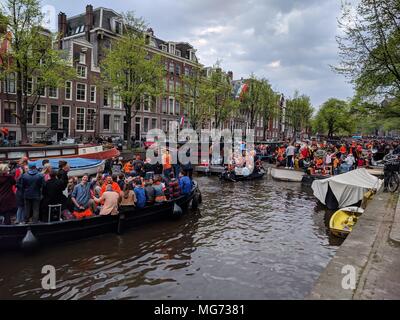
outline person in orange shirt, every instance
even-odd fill
[[[168,150],[166,150],[162,158],[163,168],[163,172],[165,177],[169,177],[169,175],[172,170],[171,159],[171,155],[170,155]]]
[[[109,185],[111,185],[113,191],[118,192],[120,194],[122,194],[122,192],[118,184],[119,183],[114,182],[112,178],[112,176],[107,176],[103,185],[101,189],[100,196],[102,196],[104,192],[106,192],[108,184]]]
[[[345,154],[346,154],[347,150],[345,146],[346,145],[342,145],[339,150],[342,155]]]
[[[128,161],[124,166],[123,171],[125,172],[123,173],[130,174],[133,170],[133,166],[131,162],[132,161]]]

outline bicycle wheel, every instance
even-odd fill
[[[400,182],[399,177],[397,173],[392,173],[390,177],[389,176],[388,187],[388,191],[394,193],[392,192],[396,192],[399,187]]]

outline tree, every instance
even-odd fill
[[[357,92],[364,98],[380,98],[386,95],[393,97],[399,98],[400,90],[400,53],[398,46],[400,39],[400,2],[397,0],[361,0],[355,8],[346,2],[343,6],[343,13],[338,25],[343,30],[343,35],[337,37],[340,53],[341,63],[334,69],[338,72],[347,76],[355,86]]]
[[[28,143],[27,124],[33,113],[39,101],[42,91],[47,87],[54,87],[59,88],[63,87],[67,79],[73,79],[76,74],[72,67],[69,66],[66,52],[54,50],[52,44],[52,36],[50,32],[41,27],[43,16],[40,9],[40,3],[36,0],[7,0],[3,7],[0,19],[0,25],[6,26],[6,30],[8,30],[8,39],[10,43],[11,50],[0,52],[1,70],[0,78],[6,83],[6,89],[11,89],[8,87],[11,83],[15,83],[16,102],[16,112],[15,116],[18,120],[21,130],[21,143]],[[7,96],[10,90],[6,90]]]
[[[293,129],[293,140],[297,139],[297,134],[306,129],[310,126],[311,119],[313,114],[313,108],[311,104],[310,97],[303,95],[299,95],[299,91],[295,91],[294,97],[287,100],[286,109],[286,116],[288,123]]]
[[[267,79],[262,79],[261,81],[262,85],[261,90],[261,99],[260,104],[261,106],[259,112],[261,117],[263,121],[263,140],[265,141],[267,137],[267,133],[268,127],[270,120],[277,116],[279,111],[278,108],[279,99],[279,95],[274,92],[271,87]]]
[[[200,91],[200,97],[201,101],[209,106],[209,114],[212,119],[213,117],[214,128],[220,128],[222,123],[231,115],[234,113],[237,107],[237,102],[233,99],[231,86],[230,81],[228,76],[222,72],[222,70],[217,63],[209,79],[206,80]]]
[[[162,93],[164,70],[160,56],[156,54],[150,54],[146,48],[146,39],[145,35],[146,25],[142,18],[136,18],[133,12],[124,13],[124,29],[123,36],[112,43],[112,50],[107,51],[105,57],[101,62],[103,87],[110,90],[121,99],[126,114],[127,130],[128,137],[132,136],[132,120],[140,109],[140,105],[145,101],[150,103],[154,103],[156,98]],[[131,139],[128,138],[128,149],[132,147]]]
[[[314,131],[318,132],[319,134],[323,134],[327,133],[328,137],[333,137],[335,133],[339,133],[342,131],[349,133],[353,130],[354,124],[350,111],[349,106],[346,101],[331,98],[324,103],[319,110],[315,118],[314,123]]]
[[[240,102],[240,108],[247,117],[249,124],[250,128],[254,128],[257,118],[261,112],[263,89],[263,82],[258,79],[252,74],[246,82],[247,87],[247,91],[245,91],[241,97]]]
[[[192,69],[191,75],[186,75],[182,77],[182,83],[180,95],[180,99],[183,105],[183,107],[188,117],[188,120],[193,130],[196,130],[201,127],[207,118],[209,112],[207,103],[206,95],[201,92],[207,89],[206,79],[202,73],[201,67],[197,67]]]

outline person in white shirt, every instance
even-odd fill
[[[286,152],[287,159],[286,166],[287,164],[286,168],[288,168],[293,169],[294,163],[293,158],[294,160],[295,151],[295,147],[291,144],[287,147]]]

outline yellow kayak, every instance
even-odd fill
[[[332,216],[329,224],[330,230],[332,234],[338,237],[345,238],[352,230],[354,226],[357,222],[359,217],[364,211],[362,208],[354,207],[348,207],[337,210]]]

